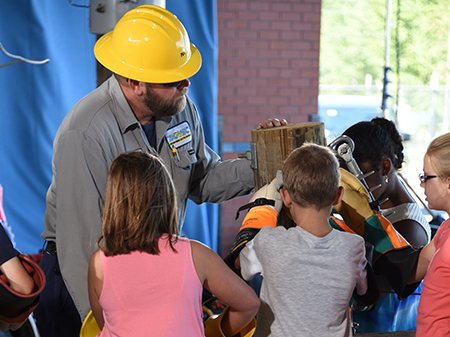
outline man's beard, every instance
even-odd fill
[[[179,95],[173,98],[169,99],[165,99],[161,97],[153,91],[151,87],[147,83],[147,94],[145,98],[144,102],[147,108],[151,110],[154,116],[159,117],[169,117],[174,116],[178,114],[185,109],[186,103],[186,95],[188,91],[187,87],[183,89]],[[182,97],[182,99],[179,98]]]

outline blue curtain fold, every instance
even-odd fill
[[[8,221],[14,231],[17,248],[26,253],[37,253],[44,243],[40,236],[43,230],[43,220],[45,209],[45,197],[51,178],[52,143],[58,127],[67,112],[78,100],[96,87],[96,65],[92,50],[96,37],[89,32],[89,9],[73,7],[66,1],[15,0],[0,3],[0,42],[9,53],[36,60],[50,59],[49,63],[42,65],[34,65],[23,62],[0,68],[0,130],[1,134],[0,149],[1,160],[0,171],[0,182],[4,189],[4,207]],[[0,66],[15,60],[0,53]]]
[[[202,66],[199,72],[191,78],[191,84],[189,95],[196,104],[203,124],[207,144],[214,150],[218,152],[217,111],[217,83],[218,79],[217,60],[218,55],[217,40],[217,33],[216,0],[196,0],[188,1],[166,0],[166,8],[177,16],[188,31],[191,42],[198,48],[202,56]],[[197,205],[189,200],[182,234],[191,239],[197,239],[217,251],[218,247],[218,205],[210,204]]]

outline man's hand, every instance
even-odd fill
[[[264,122],[259,124],[257,128],[257,129],[261,129],[275,127],[286,125],[288,124],[287,120],[283,118],[281,120],[277,118],[269,118],[264,121]]]

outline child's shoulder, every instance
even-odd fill
[[[258,234],[269,236],[269,237],[272,236],[282,235],[286,233],[287,231],[286,227],[280,226],[273,227],[269,226],[264,226],[266,227],[262,227]]]
[[[191,240],[185,237],[179,236],[173,236],[173,240],[175,241],[176,239],[176,241],[185,242],[192,242],[196,240]]]
[[[351,243],[355,245],[364,245],[365,240],[364,239],[363,237],[357,234],[347,232],[334,229],[332,230],[334,231],[336,236],[341,240],[345,242]]]
[[[281,226],[273,227],[269,226],[265,226],[260,229],[260,230],[256,235],[253,240],[257,241],[261,244],[265,243],[266,242],[272,242],[282,240],[287,230],[285,227]]]

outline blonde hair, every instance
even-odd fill
[[[436,171],[436,175],[439,175],[440,179],[444,180],[450,176],[450,132],[442,135],[434,139],[429,145],[426,154],[430,157],[434,159],[431,164]]]
[[[287,190],[292,200],[302,207],[313,207],[318,210],[326,207],[331,206],[336,197],[338,191],[340,179],[339,163],[332,150],[326,147],[311,143],[306,143],[294,150],[287,159],[282,168],[283,180],[283,189]]]
[[[99,246],[106,256],[111,256],[119,254],[125,254],[135,250],[148,252],[155,255],[159,254],[158,239],[166,234],[170,237],[168,241],[173,251],[172,238],[179,234],[177,226],[177,206],[175,188],[172,180],[167,170],[160,159],[153,155],[141,152],[134,152],[120,155],[112,162],[107,182],[105,206],[103,213],[103,235],[98,241]]]

